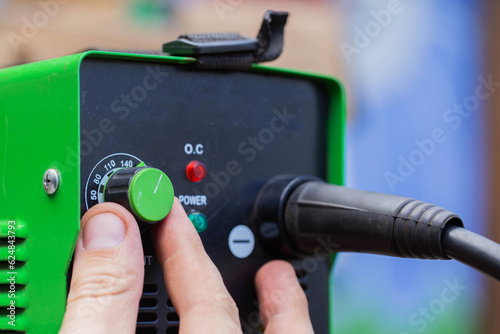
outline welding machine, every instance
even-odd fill
[[[196,58],[94,51],[0,70],[2,186],[0,205],[0,225],[3,292],[0,299],[0,307],[6,308],[10,305],[8,277],[15,276],[16,330],[27,332],[35,328],[37,333],[53,333],[58,330],[64,313],[67,293],[67,276],[81,216],[92,206],[105,200],[119,202],[129,194],[132,211],[141,221],[154,222],[164,217],[164,210],[153,210],[171,196],[170,182],[198,230],[208,253],[219,269],[229,290],[239,307],[241,318],[249,333],[258,332],[259,325],[247,319],[256,310],[253,277],[260,266],[274,258],[259,241],[257,227],[252,221],[254,204],[260,189],[272,177],[279,174],[315,175],[341,185],[343,177],[344,95],[340,83],[332,78],[253,65],[250,70],[202,69],[192,66]],[[137,323],[137,333],[175,333],[179,325],[179,320],[166,292],[161,269],[156,259],[147,226],[141,226],[145,257],[145,283]],[[311,303],[313,321],[319,332],[327,332],[328,325],[328,277],[330,261],[322,261],[314,272],[309,274],[297,267],[302,285],[307,293],[315,296],[315,303]],[[162,173],[166,173],[159,195],[149,200],[132,193],[147,187],[147,178],[157,179]],[[13,330],[8,317],[0,317],[0,332]],[[239,52],[246,46],[234,37],[230,45]],[[137,182],[123,193],[119,191],[131,179]],[[253,46],[257,40],[242,41]],[[219,42],[227,51],[228,43]]]
[[[343,178],[345,96],[340,81],[329,77],[295,71],[264,67],[255,63],[276,58],[281,52],[286,13],[268,12],[258,37],[254,39],[234,34],[186,35],[164,46],[164,53],[150,54],[126,52],[91,51],[51,60],[0,70],[0,174],[2,181],[0,208],[0,282],[1,332],[56,333],[64,315],[72,253],[79,231],[80,217],[93,206],[104,201],[119,202],[134,214],[140,225],[144,251],[145,281],[137,322],[137,333],[178,333],[179,318],[168,295],[148,231],[150,224],[161,220],[168,214],[175,194],[180,200],[200,235],[207,252],[219,270],[230,293],[238,306],[243,333],[261,333],[253,281],[257,269],[268,261],[279,258],[291,262],[308,299],[311,318],[316,333],[330,332],[329,275],[336,251],[362,251],[395,256],[437,259],[457,258],[487,272],[499,261],[497,248],[482,266],[462,258],[454,241],[463,229],[460,218],[445,210],[414,200],[341,188]],[[452,240],[443,246],[440,240]]]

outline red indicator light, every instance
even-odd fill
[[[187,165],[186,172],[187,176],[190,181],[194,182],[198,182],[202,180],[206,177],[207,173],[207,167],[202,163],[198,161],[192,161]]]

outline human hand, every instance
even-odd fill
[[[60,334],[94,333],[134,333],[136,324],[139,301],[141,297],[144,273],[143,253],[139,229],[134,217],[124,208],[114,203],[104,203],[93,207],[82,218],[82,230],[75,249],[73,274],[66,312]],[[225,286],[219,272],[206,253],[199,236],[177,198],[172,210],[165,220],[151,226],[157,255],[163,270],[167,290],[180,318],[180,334],[203,333],[242,333],[237,307]],[[282,261],[273,261],[263,266],[256,275],[255,281],[261,315],[266,334],[297,333],[313,333],[309,317],[306,297],[297,280],[292,265]]]

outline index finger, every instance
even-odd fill
[[[219,272],[205,251],[201,240],[193,225],[179,201],[175,198],[173,207],[167,218],[153,227],[152,232],[157,256],[163,269],[165,282],[169,296],[180,318],[180,333],[186,333],[241,333],[238,311],[235,303],[226,288]]]

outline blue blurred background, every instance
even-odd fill
[[[487,80],[489,73],[483,61],[482,20],[484,16],[484,4],[480,1],[467,0],[421,1],[360,1],[345,0],[338,2],[345,17],[341,50],[350,85],[353,104],[348,124],[347,185],[351,187],[412,197],[440,205],[459,214],[468,228],[484,234],[487,204],[486,187],[487,178],[485,134],[486,102],[476,97],[476,87],[482,84],[481,77]],[[478,333],[485,296],[485,289],[480,275],[457,262],[438,262],[398,259],[356,254],[341,254],[333,276],[336,305],[334,315],[336,332],[344,333]],[[441,294],[451,284],[458,287],[452,302]]]

